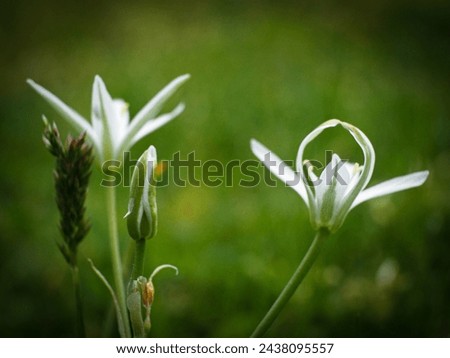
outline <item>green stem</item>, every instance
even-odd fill
[[[115,327],[115,309],[114,304],[112,301],[107,312],[102,329],[102,336],[104,338],[113,336]],[[132,266],[131,264],[133,259],[134,251],[134,240],[128,240],[127,248],[124,256],[122,262],[124,268],[128,268]],[[130,277],[131,270],[124,271],[124,280]]]
[[[323,244],[330,233],[327,229],[320,229],[317,233],[308,251],[298,267],[272,306],[250,337],[255,338],[262,337],[270,327],[293,295],[309,271],[318,255]]]
[[[123,277],[123,272],[120,252],[118,232],[116,212],[116,203],[115,186],[106,187],[107,197],[107,207],[109,231],[109,235],[111,254],[111,259],[113,268],[114,284],[124,327],[124,332],[126,337],[131,337],[131,333],[129,325],[128,315],[126,303],[125,288]]]
[[[146,239],[144,238],[135,241],[134,263],[133,264],[132,271],[128,287],[128,291],[127,304],[130,316],[131,325],[134,338],[141,338],[145,337],[145,333],[144,324],[142,316],[142,305],[141,288],[139,288],[138,278],[143,275],[144,267],[144,262],[146,243]]]
[[[86,338],[85,329],[83,314],[83,310],[81,293],[79,277],[79,271],[78,266],[72,266],[71,264],[72,280],[74,293],[76,305],[76,326],[77,334],[79,338]]]
[[[136,280],[138,277],[143,275],[144,267],[144,262],[146,243],[146,238],[138,240],[135,241],[136,245],[135,244],[134,262],[133,267],[132,269],[131,280]]]

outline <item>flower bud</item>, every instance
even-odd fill
[[[157,215],[156,188],[154,180],[155,169],[157,162],[157,154],[154,146],[150,146],[142,155],[139,159],[133,172],[128,206],[128,211],[126,215],[128,232],[131,237],[135,240],[148,239],[154,236],[157,230]]]

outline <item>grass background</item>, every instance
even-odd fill
[[[306,134],[326,119],[339,118],[360,127],[374,143],[377,159],[372,184],[413,171],[430,169],[431,175],[423,187],[363,204],[349,215],[342,229],[332,236],[307,279],[268,334],[275,337],[449,337],[450,307],[449,163],[450,9],[446,1],[405,0],[292,2],[288,1],[149,1],[64,1],[2,1],[1,27],[0,148],[0,337],[73,337],[74,307],[69,271],[56,246],[58,214],[54,202],[52,173],[53,160],[41,143],[41,113],[56,121],[64,135],[73,130],[24,83],[31,77],[88,118],[93,77],[100,73],[112,95],[127,100],[132,116],[164,85],[180,74],[190,73],[192,78],[174,98],[172,104],[182,100],[188,105],[185,113],[132,148],[134,159],[150,144],[157,146],[159,159],[169,159],[179,150],[183,159],[192,150],[200,160],[216,159],[222,162],[253,159],[248,140],[254,136],[286,160],[294,160],[299,143]],[[163,262],[179,266],[180,276],[165,271],[157,277],[151,336],[164,337],[247,337],[280,292],[314,237],[305,205],[294,191],[279,185],[274,188],[261,183],[255,187],[169,186],[158,190],[159,234],[148,244],[147,272]],[[94,226],[79,250],[88,335],[103,336],[103,321],[110,308],[110,298],[85,261],[91,257],[106,276],[111,277],[101,173],[95,168],[89,193],[87,212]],[[361,153],[341,129],[326,133],[308,155],[322,160],[324,149],[333,149],[345,158],[361,161]],[[125,214],[128,190],[119,187],[119,208]],[[122,251],[128,246],[125,222],[120,223]],[[233,178],[236,182],[241,176],[235,169]]]

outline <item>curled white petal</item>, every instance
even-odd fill
[[[353,203],[352,208],[368,200],[378,197],[401,191],[420,186],[425,182],[429,174],[429,171],[422,171],[394,178],[381,183],[367,189],[361,192]]]
[[[298,173],[303,173],[303,154],[306,147],[306,146],[324,130],[327,128],[334,127],[341,123],[339,120],[333,119],[325,122],[320,125],[311,132],[304,138],[299,147],[299,149],[297,155],[296,168]]]
[[[259,160],[276,176],[284,183],[292,188],[299,194],[306,204],[308,206],[307,194],[303,182],[299,176],[275,154],[255,139],[252,139],[250,143],[252,151]]]
[[[364,165],[361,170],[361,174],[359,180],[347,195],[349,201],[353,202],[358,194],[366,187],[372,176],[374,168],[375,162],[375,152],[372,144],[366,135],[358,128],[350,124],[345,122],[341,122],[342,126],[349,131],[363,151],[364,159]],[[347,210],[351,207],[349,206]]]
[[[334,127],[339,124],[340,124],[340,120],[330,120],[323,123],[316,128],[305,137],[301,143],[297,154],[296,163],[296,168],[301,177],[304,181],[310,209],[314,211],[313,216],[316,216],[315,210],[316,206],[315,201],[315,195],[312,189],[308,185],[304,171],[303,164],[304,160],[303,155],[306,146],[324,130],[327,128]]]

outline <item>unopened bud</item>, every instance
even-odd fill
[[[142,155],[139,159],[133,172],[128,206],[128,211],[126,215],[128,231],[130,236],[136,240],[152,238],[156,234],[157,228],[157,214],[156,191],[154,179],[155,170],[157,162],[157,154],[154,146],[150,146]]]

